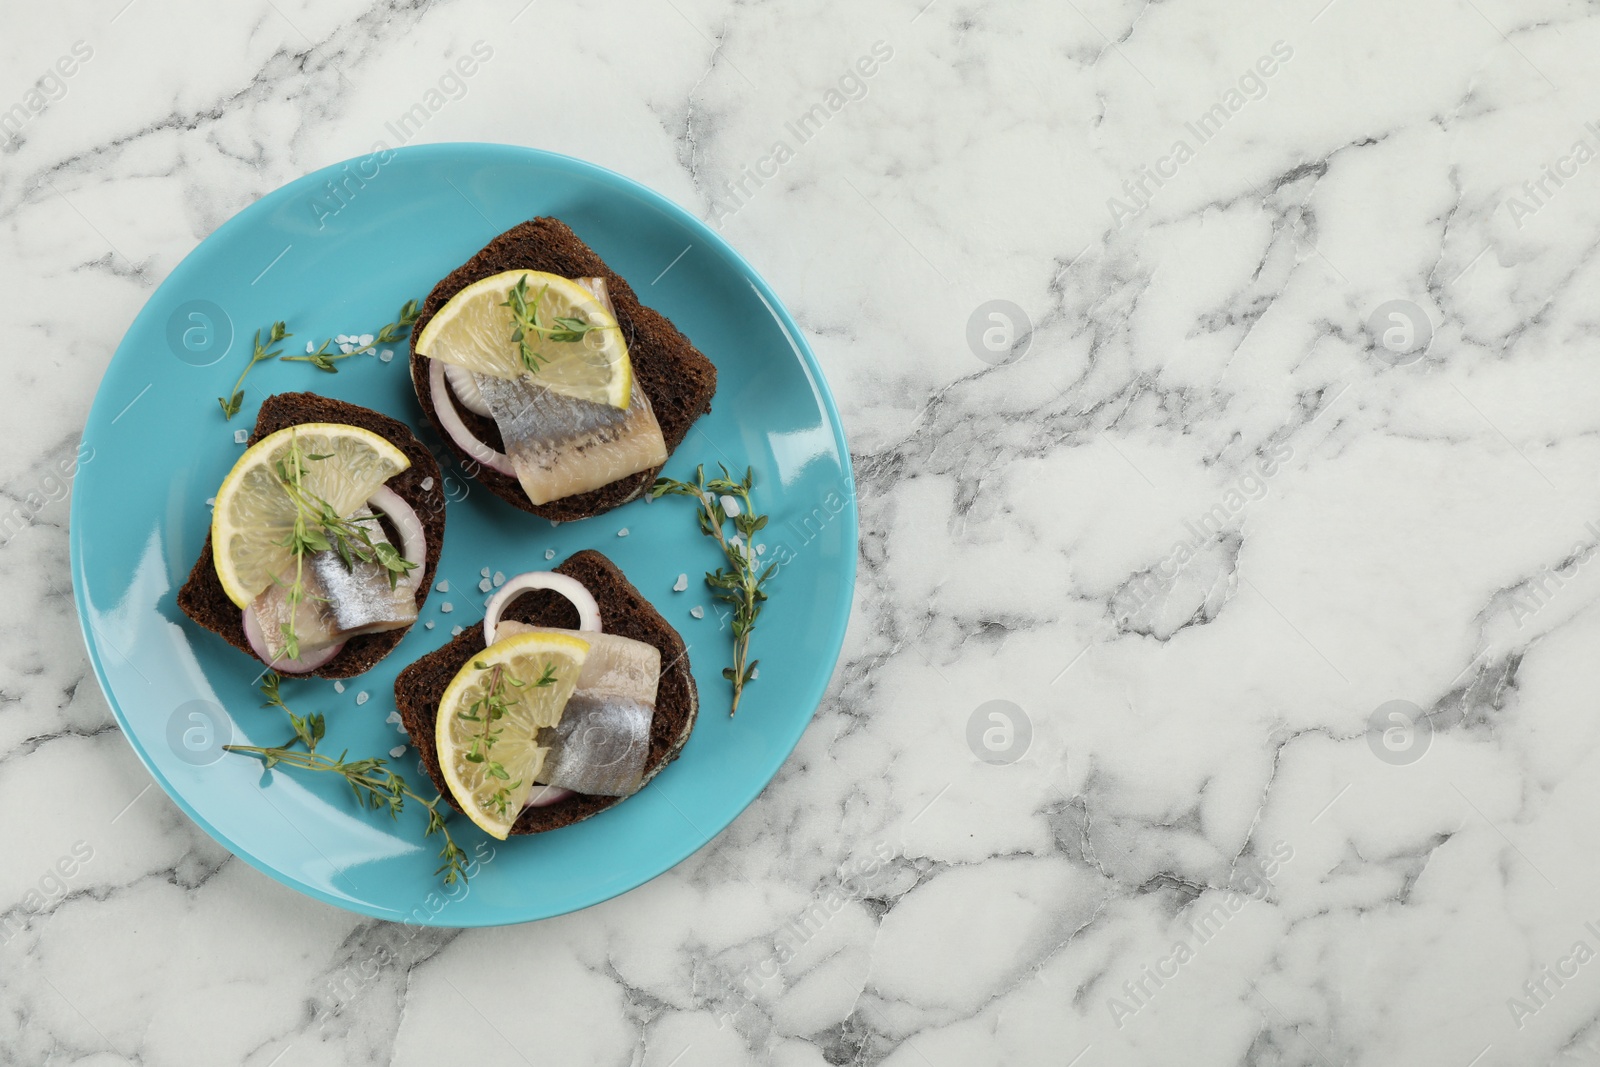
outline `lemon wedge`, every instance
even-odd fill
[[[305,462],[302,483],[305,491],[327,502],[341,518],[350,517],[385,481],[411,466],[408,457],[390,441],[371,431],[341,424],[307,423],[281,429],[246,450],[226,477],[216,495],[211,529],[213,562],[225,593],[235,605],[244,609],[278,577],[281,581],[293,568],[293,555],[284,542],[293,528],[297,509],[280,479],[277,465],[287,459],[291,446],[297,446]]]
[[[527,375],[552,392],[621,409],[628,407],[633,377],[627,346],[617,321],[591,293],[571,279],[540,271],[512,270],[480,280],[459,291],[432,318],[416,340],[417,353],[483,375],[510,380]],[[511,307],[519,290],[531,315],[536,313],[537,331],[524,329],[521,343],[513,339],[519,325]],[[521,345],[526,344],[530,355],[525,359]]]
[[[536,632],[511,636],[491,646],[468,662],[448,685],[441,700],[435,727],[439,766],[449,790],[470,819],[491,836],[504,840],[522,811],[549,749],[536,744],[539,729],[557,724],[573,692],[590,647],[587,641],[567,634]],[[499,703],[500,717],[490,716],[490,703]]]

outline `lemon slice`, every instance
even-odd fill
[[[441,700],[435,728],[438,761],[448,788],[473,822],[495,838],[505,839],[527,800],[548,750],[536,743],[539,728],[557,725],[575,686],[590,647],[586,641],[570,635],[538,632],[517,635],[498,642],[468,662],[449,684]],[[492,686],[504,703],[504,715],[489,720],[486,705]],[[491,745],[483,742],[486,729],[494,736]],[[538,681],[547,676],[551,681],[541,686]]]
[[[436,313],[416,340],[417,353],[481,374],[509,380],[532,374],[533,380],[558,394],[626,409],[633,381],[627,346],[616,320],[590,292],[569,278],[538,271],[513,270],[482,279],[457,293]],[[592,327],[577,340],[553,340],[548,333],[525,333],[524,339],[535,357],[533,369],[525,363],[519,344],[512,339],[517,326],[508,302],[513,289],[524,279],[527,305],[538,312],[538,322],[549,330],[561,330],[558,319],[576,319]]]
[[[408,457],[390,441],[368,430],[340,424],[306,423],[276,431],[245,451],[227,476],[216,494],[211,530],[214,565],[226,595],[242,609],[293,567],[293,555],[283,543],[292,530],[297,510],[278,476],[277,464],[287,460],[292,443],[305,459],[302,488],[327,502],[341,518],[350,516],[388,479],[411,466]]]

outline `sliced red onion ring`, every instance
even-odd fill
[[[575,795],[573,791],[556,786],[542,785],[534,788],[524,805],[525,809],[530,808],[550,806],[563,800],[570,796]]]
[[[367,503],[373,508],[386,514],[394,524],[401,537],[401,553],[404,559],[417,565],[414,575],[420,584],[427,561],[427,542],[425,529],[415,512],[402,497],[386,485],[381,485],[368,499]]]
[[[472,435],[456,410],[444,377],[444,366],[439,360],[429,359],[429,386],[435,409],[446,431],[455,443],[473,459],[484,466],[503,474],[515,477],[514,469],[509,458]]]
[[[327,663],[341,652],[344,646],[344,641],[320,650],[308,652],[295,660],[271,660],[259,622],[252,608],[246,607],[243,611],[243,627],[247,640],[256,656],[273,670],[283,673],[298,674],[308,673]]]
[[[528,572],[509,579],[487,603],[484,624],[485,645],[493,645],[501,614],[506,606],[521,593],[537,589],[550,589],[565,597],[577,608],[580,620],[578,629],[582,631],[601,632],[602,628],[598,605],[593,596],[580,582],[566,575],[553,572]]]
[[[444,364],[444,374],[454,398],[470,411],[485,417],[491,417],[490,409],[480,392],[471,372],[465,368],[454,364]]]

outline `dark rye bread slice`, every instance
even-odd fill
[[[445,526],[445,502],[441,473],[436,460],[403,423],[370,409],[310,393],[275,394],[263,401],[249,445],[287,426],[320,422],[355,426],[380,434],[401,449],[411,461],[411,466],[385,483],[413,507],[427,534],[426,564],[418,583],[417,601],[419,610],[426,600],[440,556]],[[177,597],[178,606],[196,623],[216,633],[248,655],[254,656],[243,630],[241,610],[225,594],[213,566],[211,537],[208,531],[199,559]],[[347,678],[365,672],[393,650],[410,628],[352,637],[338,656],[307,674],[325,678]]]
[[[612,270],[564,222],[541,216],[521,224],[494,238],[477,254],[438,283],[428,295],[412,334],[411,376],[422,409],[440,436],[478,481],[511,505],[553,521],[570,521],[599,514],[633,500],[654,481],[660,467],[630,475],[592,491],[534,506],[514,477],[483,468],[455,445],[439,418],[430,392],[427,358],[416,353],[414,345],[434,315],[455,293],[486,277],[516,269],[536,270],[570,278],[605,277],[618,322],[628,343],[631,365],[660,425],[669,455],[677,448],[696,419],[710,411],[717,380],[716,368],[666,317],[643,305],[627,282]],[[469,431],[502,453],[505,444],[494,421],[455,404]]]
[[[593,594],[599,606],[603,631],[651,644],[660,652],[662,668],[644,777],[646,782],[678,756],[695,723],[699,700],[682,637],[603,554],[583,549],[554,569],[579,581]],[[438,707],[446,688],[463,666],[485,648],[481,624],[465,630],[446,645],[400,671],[395,684],[396,706],[410,738],[438,791],[460,811],[439,770],[435,733]],[[575,794],[553,805],[525,810],[512,828],[512,834],[531,834],[556,829],[585,819],[627,798]],[[508,605],[501,618],[543,626],[577,629],[578,612],[563,596],[544,589],[523,594]]]

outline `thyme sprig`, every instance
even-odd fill
[[[591,331],[609,328],[602,324],[592,324],[580,318],[569,316],[554,316],[550,323],[541,322],[540,306],[548,290],[548,285],[543,286],[530,302],[527,288],[528,276],[524,275],[508,292],[508,299],[499,305],[508,308],[511,313],[513,327],[510,340],[517,345],[521,360],[529,372],[537,373],[541,366],[550,361],[529,344],[529,339],[544,339],[554,342],[579,342]]]
[[[326,339],[315,352],[280,357],[282,361],[297,361],[308,362],[326,372],[337,373],[338,369],[334,364],[336,360],[372,353],[381,345],[394,343],[406,338],[415,324],[420,314],[420,306],[414,298],[403,305],[395,322],[386,324],[379,330],[371,344],[353,347],[349,352],[341,351],[335,339]]]
[[[704,465],[697,467],[695,485],[662,476],[650,488],[653,500],[669,494],[694,498],[699,502],[698,524],[702,533],[717,540],[730,566],[706,573],[704,582],[715,591],[715,598],[731,605],[734,646],[734,664],[721,673],[734,687],[730,716],[737,711],[745,685],[754,678],[759,660],[748,660],[751,632],[767,598],[763,586],[778,568],[775,561],[763,570],[754,536],[768,524],[768,516],[756,514],[752,502],[753,472],[748,467],[743,480],[734,480],[725,466],[719,465],[723,476],[706,481]],[[726,536],[724,525],[731,521],[735,534]]]
[[[241,373],[230,396],[226,399],[219,397],[217,401],[227,421],[241,409],[244,398],[242,386],[246,376],[257,363],[280,356],[282,350],[270,350],[270,346],[276,344],[293,335],[286,330],[286,323],[278,320],[269,327],[267,342],[263,344],[260,330],[256,330],[251,359]]]
[[[493,725],[505,716],[509,705],[507,686],[519,689],[529,685],[505,673],[503,664],[490,665],[477,659],[473,665],[478,671],[491,671],[485,693],[460,714],[461,720],[483,724],[480,731],[473,739],[465,758],[470,762],[483,764],[486,775],[509,784],[499,786],[491,800],[500,816],[507,814],[510,792],[521,785],[521,781],[511,782],[509,773],[500,762],[490,758],[492,749],[502,731]],[[555,683],[555,665],[547,662],[540,677],[531,684],[538,689]]]
[[[305,488],[306,462],[323,461],[331,456],[303,453],[296,434],[292,434],[288,452],[274,463],[277,478],[297,510],[293,527],[279,544],[289,549],[295,560],[295,572],[292,582],[275,581],[287,586],[285,600],[288,607],[288,621],[280,623],[285,657],[290,660],[299,659],[299,642],[296,626],[299,607],[308,596],[304,583],[304,565],[308,554],[333,549],[348,570],[353,571],[356,562],[374,563],[385,569],[392,591],[399,579],[417,567],[417,563],[405,559],[395,547],[386,541],[375,541],[364,524],[380,522],[375,515],[344,518],[325,500]]]
[[[442,835],[441,863],[434,873],[443,874],[446,885],[467,881],[469,864],[466,852],[453,840],[439,807],[442,795],[427,799],[413,791],[402,776],[389,769],[383,758],[348,760],[346,751],[335,758],[316,752],[316,745],[323,737],[325,725],[320,712],[301,717],[290,710],[279,694],[280,677],[270,670],[258,688],[266,699],[265,707],[278,707],[288,715],[297,736],[280,747],[226,745],[224,750],[260,758],[268,770],[280,764],[306,770],[340,774],[350,787],[359,805],[372,810],[388,810],[392,819],[397,817],[409,799],[426,808],[428,813],[424,836]],[[295,743],[304,744],[304,750],[294,749]]]

